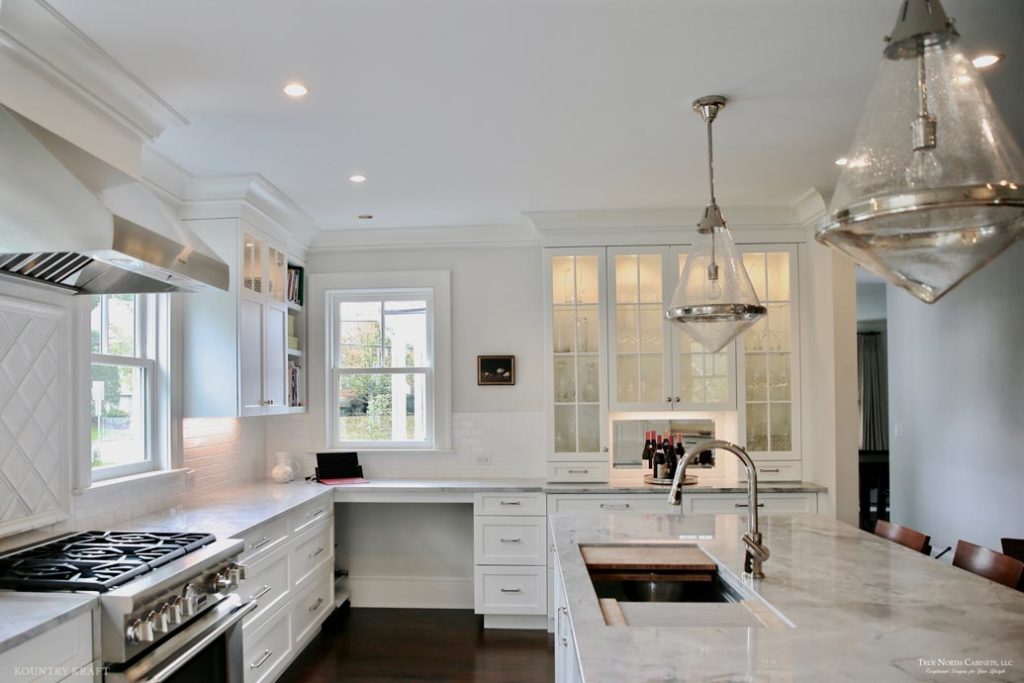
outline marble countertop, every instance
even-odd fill
[[[763,580],[738,579],[794,624],[796,628],[606,626],[578,546],[583,543],[689,540],[698,543],[721,567],[739,577],[743,571],[745,515],[687,516],[634,514],[593,516],[552,515],[553,539],[565,582],[569,611],[585,683],[696,681],[904,681],[973,680],[1024,681],[1024,594],[925,556],[826,517],[813,515],[767,516],[760,519],[765,542],[771,551]],[[957,669],[994,669],[997,673],[956,674]],[[947,660],[965,660],[958,667]]]
[[[627,493],[649,494],[662,493],[666,495],[669,487],[630,482],[587,483],[583,484],[559,483],[549,483],[542,479],[414,480],[384,479],[370,481],[364,484],[353,484],[336,487],[349,491],[362,490],[396,492],[405,491],[472,492],[531,492],[554,493]],[[762,493],[825,492],[828,488],[812,482],[759,482],[758,491]],[[708,479],[704,482],[684,488],[687,493],[746,493],[747,489],[744,483]]]
[[[0,654],[85,612],[98,608],[98,596],[89,594],[13,592],[0,592],[0,612],[3,616],[0,620]]]
[[[220,539],[238,536],[257,526],[286,513],[298,506],[322,496],[333,496],[333,488],[307,481],[296,481],[286,484],[278,484],[270,482],[259,482],[238,486],[213,494],[208,494],[192,499],[184,506],[174,507],[142,517],[134,518],[119,527],[131,530],[153,530],[212,533]]]

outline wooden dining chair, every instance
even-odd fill
[[[921,533],[911,528],[902,526],[882,520],[878,520],[873,533],[879,536],[923,554],[930,555],[932,549],[930,545],[930,536]]]
[[[1024,562],[1024,539],[1020,538],[1001,538],[1002,553]]]
[[[961,540],[957,544],[953,561],[953,565],[1007,586],[1020,589],[1024,578],[1024,562],[1010,556]]]

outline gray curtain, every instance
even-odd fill
[[[861,422],[861,438],[860,449],[865,450],[888,450],[888,419],[887,376],[884,335],[877,332],[866,332],[858,335],[859,398]]]

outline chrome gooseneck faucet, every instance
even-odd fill
[[[685,468],[704,451],[717,449],[729,451],[739,458],[747,470],[748,502],[748,531],[742,539],[747,547],[744,566],[744,572],[755,578],[764,578],[762,564],[771,557],[769,550],[762,542],[762,536],[759,530],[757,492],[757,479],[756,468],[752,460],[743,448],[729,442],[718,440],[713,440],[697,444],[685,454],[677,469],[669,494],[669,503],[673,505],[681,505],[682,495],[682,483],[685,479]]]

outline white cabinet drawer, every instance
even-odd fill
[[[546,514],[546,502],[544,493],[517,493],[505,494],[488,492],[474,494],[474,514],[479,515],[535,516],[542,516]]]
[[[475,520],[474,552],[476,564],[544,565],[546,561],[545,545],[546,541],[545,517],[521,517],[477,516]]]
[[[683,503],[687,513],[700,514],[729,513],[744,513],[748,506],[747,496],[742,494],[695,494],[688,496],[683,493]],[[757,497],[761,514],[813,513],[817,511],[816,495],[812,493],[800,494],[762,494]]]
[[[294,601],[291,613],[291,624],[294,644],[299,648],[315,635],[320,626],[333,607],[333,572],[328,570],[320,570],[312,577],[309,588]]]
[[[244,634],[243,647],[243,671],[245,683],[261,683],[274,680],[279,672],[289,660],[292,650],[292,642],[288,610],[281,610],[270,620],[251,634]]]
[[[549,495],[549,513],[591,513],[652,512],[670,514],[679,514],[679,508],[668,504],[668,492],[666,487],[665,493],[633,495]]]
[[[802,465],[800,461],[755,461],[757,476],[759,481],[800,481],[802,478]],[[740,468],[739,475],[739,480],[745,482],[746,480],[746,468]]]
[[[296,509],[288,516],[290,533],[295,534],[300,533],[319,521],[333,514],[333,497],[325,495]]]
[[[239,560],[244,563],[249,563],[283,545],[287,539],[288,533],[288,523],[286,517],[282,515],[276,519],[272,520],[253,529],[242,536],[244,543],[243,552]]]
[[[583,483],[604,482],[608,481],[608,462],[547,462],[547,478],[548,482],[569,483]]]
[[[243,601],[255,600],[258,604],[256,610],[248,615],[243,622],[243,629],[247,632],[254,630],[263,624],[267,618],[288,600],[291,588],[288,552],[284,547],[275,552],[247,565],[247,578],[239,585],[238,592]]]
[[[311,528],[296,540],[290,555],[291,561],[291,572],[294,589],[303,588],[310,578],[320,566],[327,562],[333,568],[333,530],[330,520],[325,520],[318,525]]]
[[[93,661],[93,626],[92,611],[84,613],[0,654],[0,680],[38,683],[59,681],[73,674],[75,669],[90,666]],[[17,668],[27,672],[21,675],[14,675]],[[77,676],[72,680],[82,680]]]
[[[542,615],[546,613],[547,607],[546,566],[476,566],[474,582],[475,598],[475,611],[479,614],[530,615],[535,614]]]

